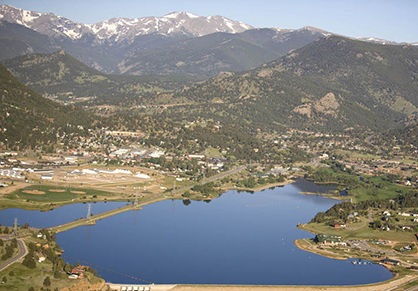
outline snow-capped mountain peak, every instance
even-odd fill
[[[51,13],[42,13],[21,9],[6,5],[0,5],[0,20],[9,22],[19,24],[43,34],[55,37],[65,37],[73,39],[80,39],[84,34],[89,32],[85,25],[77,23],[63,17],[57,16]]]
[[[167,14],[162,17],[167,18],[177,19],[181,17],[195,18],[199,18],[199,16],[193,14],[188,12],[172,12],[168,14]]]
[[[66,18],[47,13],[35,12],[12,7],[7,5],[0,5],[0,20],[9,22],[19,24],[43,34],[54,37],[60,37],[69,38],[75,40],[79,39],[86,35],[91,35],[99,41],[105,40],[115,42],[123,41],[126,42],[132,42],[136,36],[151,34],[180,34],[194,36],[201,36],[217,32],[238,33],[253,28],[249,25],[220,16],[212,16],[206,17],[198,16],[188,12],[173,12],[161,17],[125,18],[114,18],[94,24],[88,25],[74,22]]]
[[[14,22],[21,25],[28,27],[36,20],[40,18],[43,14],[41,13],[30,11],[28,10],[18,9],[8,5],[1,5],[0,8],[0,19],[4,20],[5,21]]]
[[[123,19],[118,18],[108,20],[98,23],[89,26],[96,35],[101,39],[113,39],[117,40],[126,39],[132,39],[132,37],[154,33],[163,34],[188,34],[192,36],[201,36],[216,32],[238,33],[253,28],[243,23],[219,16],[215,17],[205,17],[199,16],[186,12],[173,12],[161,17],[149,17],[130,19],[123,18]]]

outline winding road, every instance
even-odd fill
[[[17,240],[18,250],[18,254],[15,256],[3,262],[0,262],[0,272],[16,262],[20,262],[28,253],[28,249],[27,249],[26,245],[23,240],[18,238]],[[9,239],[11,239],[10,236]]]

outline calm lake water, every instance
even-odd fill
[[[93,226],[80,227],[57,235],[57,241],[64,250],[64,259],[72,263],[90,264],[106,281],[129,283],[178,283],[294,285],[343,285],[371,283],[389,279],[393,275],[381,265],[355,265],[348,261],[333,260],[300,250],[293,243],[295,239],[314,236],[296,228],[297,223],[306,223],[318,212],[330,208],[337,201],[314,195],[300,195],[299,191],[322,192],[330,188],[323,186],[317,186],[305,181],[301,180],[296,183],[283,187],[253,193],[229,191],[209,203],[192,201],[190,205],[184,205],[182,201],[164,201],[149,205],[138,211],[131,211],[99,221]],[[26,214],[30,213],[29,225],[43,227],[61,223],[61,218],[68,215],[76,209],[62,208],[44,213],[38,211],[39,221],[43,219],[45,224],[35,225],[31,211],[8,212],[9,210],[0,211],[0,223],[12,225],[14,217],[18,217],[20,223],[24,223]],[[87,209],[86,204],[73,205],[80,214],[75,214],[75,219],[86,215]],[[92,213],[104,211],[98,207],[110,207],[114,203],[100,204],[92,204]]]
[[[2,210],[0,210],[0,224],[11,226],[14,224],[14,219],[17,218],[19,226],[28,223],[31,227],[43,228],[55,226],[81,218],[85,218],[87,216],[88,208],[88,204],[80,203],[76,204],[66,205],[49,211],[29,210],[25,210],[13,208]],[[93,214],[103,212],[112,209],[118,208],[127,204],[126,202],[98,202],[96,203],[91,203],[91,213]]]

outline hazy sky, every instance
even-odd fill
[[[51,12],[82,23],[94,23],[114,17],[120,17],[135,18],[147,16],[162,16],[174,11],[187,11],[201,16],[220,15],[258,27],[300,28],[304,26],[314,26],[335,33],[355,37],[374,37],[401,42],[418,42],[418,0],[205,0],[119,0],[115,1],[107,0],[0,0],[0,4],[7,4],[20,8],[42,12]]]

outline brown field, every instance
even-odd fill
[[[14,181],[14,183],[13,184],[6,187],[0,188],[0,197],[14,192],[17,190],[27,187],[28,185],[27,183],[19,181]]]

